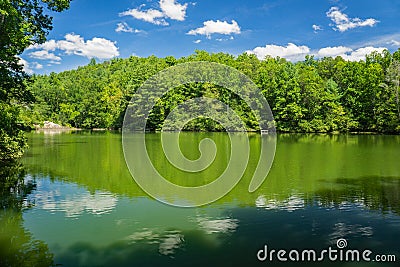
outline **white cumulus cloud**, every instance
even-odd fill
[[[29,74],[32,74],[33,72],[33,71],[29,63],[30,62],[28,62],[22,58],[19,58],[19,60],[18,64],[23,66],[23,71]]]
[[[168,18],[179,21],[184,21],[186,16],[186,10],[188,5],[187,3],[183,4],[178,3],[176,0],[159,0],[159,6],[161,10],[151,8],[146,10],[140,10],[143,5],[138,8],[130,9],[126,11],[120,13],[119,16],[132,16],[133,18],[141,20],[157,25],[166,26],[170,24],[164,19]]]
[[[103,38],[94,37],[93,39],[85,41],[84,38],[79,35],[73,34],[68,34],[65,36],[65,40],[58,41],[59,49],[64,50],[68,54],[73,54],[83,56],[90,58],[109,59],[114,57],[119,56],[119,52],[117,47],[116,47],[114,42]]]
[[[178,3],[174,0],[160,0],[159,3],[161,9],[165,16],[174,20],[183,21],[185,20],[187,6],[188,4],[187,3],[183,4]]]
[[[318,25],[314,24],[313,23],[312,27],[314,31],[315,32],[323,30],[322,29],[322,27]]]
[[[31,62],[31,63],[22,58],[19,58],[19,60],[18,64],[23,66],[23,71],[29,74],[33,74],[34,73],[34,69],[38,70],[43,68],[43,65],[38,63],[39,62]]]
[[[117,32],[134,33],[143,33],[144,31],[142,30],[134,29],[131,27],[125,22],[122,22],[117,24],[117,28],[114,30]]]
[[[61,58],[57,56],[53,53],[49,53],[48,51],[54,51],[57,49],[63,51],[70,56],[72,54],[82,56],[89,58],[108,59],[119,56],[119,52],[118,48],[115,43],[111,41],[104,38],[95,37],[90,40],[84,40],[84,38],[79,35],[73,33],[65,34],[65,40],[50,40],[42,44],[32,46],[27,49],[41,49],[43,50],[31,52],[29,55],[32,57],[45,60],[51,60],[54,62],[61,60]]]
[[[53,51],[57,49],[57,44],[56,40],[49,40],[42,44],[36,44],[32,45],[27,48],[28,50],[35,49],[42,49],[48,51]]]
[[[238,24],[235,20],[232,20],[231,23],[224,21],[217,20],[217,21],[210,20],[208,21],[203,22],[203,27],[200,27],[196,29],[191,30],[186,34],[193,35],[204,35],[208,37],[209,39],[212,34],[222,34],[226,35],[235,34],[240,34],[241,30]]]
[[[329,57],[334,57],[341,56],[344,60],[355,61],[365,60],[365,56],[374,52],[381,53],[387,48],[383,47],[365,46],[364,47],[352,48],[344,46],[325,47],[315,50],[311,52],[309,46],[300,46],[289,42],[287,46],[282,46],[269,44],[264,47],[257,47],[252,50],[245,51],[250,54],[254,54],[261,60],[265,59],[266,56],[270,56],[274,58],[279,57],[284,58],[291,61],[299,61],[304,60],[306,55],[313,55],[318,58]]]
[[[354,61],[365,60],[365,56],[368,54],[372,54],[370,53],[375,52],[381,53],[387,48],[383,47],[377,47],[367,46],[369,47],[365,47],[359,48],[344,56],[343,58],[347,60]]]
[[[131,16],[137,19],[141,20],[157,25],[161,25],[165,26],[169,24],[164,20],[164,13],[158,10],[153,9],[149,9],[145,11],[142,11],[136,8],[137,9],[131,9],[126,11],[119,14],[121,16]]]
[[[257,47],[252,50],[245,51],[250,54],[255,54],[259,59],[263,59],[267,56],[276,57],[281,57],[293,61],[303,60],[305,56],[305,55],[309,54],[310,50],[310,48],[306,46],[299,46],[295,44],[289,42],[287,46],[281,46],[277,45],[269,44],[264,47]]]
[[[117,32],[125,32],[130,33],[134,32],[133,28],[130,27],[126,22],[122,22],[117,24],[117,28],[114,30]]]
[[[32,62],[32,67],[35,69],[42,69],[43,67],[43,65],[37,62]]]
[[[346,60],[352,61],[356,61],[365,60],[365,56],[375,51],[379,53],[381,53],[387,48],[383,47],[374,47],[370,46],[358,48],[354,50],[354,49],[347,47],[342,46],[338,46],[336,47],[327,47],[319,49],[317,53],[316,54],[317,57],[334,57],[339,56]]]
[[[318,51],[317,55],[320,57],[335,57],[339,55],[344,55],[344,54],[352,51],[352,49],[348,47],[340,46],[336,46],[338,47],[328,47],[322,48]]]
[[[336,7],[331,7],[329,11],[325,14],[332,20],[333,24],[332,25],[334,30],[338,30],[341,32],[343,32],[353,28],[369,26],[371,27],[378,23],[379,21],[373,18],[370,18],[363,20],[359,18],[350,18]]]
[[[61,61],[61,57],[57,56],[53,53],[51,53],[46,50],[38,50],[40,51],[36,51],[29,53],[29,56],[32,58],[34,58],[42,60],[48,60],[57,61]]]

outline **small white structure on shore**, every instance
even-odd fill
[[[48,121],[44,121],[44,123],[43,128],[46,129],[55,129],[66,128],[58,124]]]

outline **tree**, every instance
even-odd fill
[[[388,59],[393,58],[393,62],[400,57],[400,50],[392,55],[386,53],[382,55],[375,53],[358,62],[347,61],[340,57],[316,59],[310,56],[303,61],[293,63],[282,58],[267,57],[262,61],[253,55],[243,54],[236,57],[223,53],[210,53],[198,50],[193,55],[176,59],[172,57],[160,58],[152,56],[146,58],[132,57],[125,59],[114,59],[100,63],[93,62],[78,69],[45,75],[33,76],[34,81],[30,87],[37,100],[30,111],[23,114],[25,118],[29,118],[36,123],[47,120],[80,128],[121,128],[126,108],[133,95],[148,78],[171,65],[194,61],[209,61],[229,65],[243,72],[255,82],[266,98],[274,115],[277,130],[285,132],[337,132],[360,131],[399,132],[399,121],[398,110],[400,101],[396,89],[396,62],[386,67]],[[257,130],[258,124],[249,107],[238,95],[225,88],[207,83],[190,83],[172,89],[158,101],[149,116],[147,127],[151,130],[160,130],[166,117],[178,105],[192,98],[204,96],[217,99],[225,103],[239,115],[249,130]],[[209,119],[192,120],[183,130],[210,131],[223,131],[220,125]],[[135,103],[139,106],[144,103]]]
[[[385,81],[380,85],[381,89],[378,93],[377,97],[381,100],[378,106],[377,104],[377,123],[379,130],[383,131],[396,132],[400,131],[400,102],[399,98],[400,86],[400,61],[395,59],[391,63],[387,70],[385,77]]]
[[[388,71],[386,75],[386,80],[390,85],[391,83],[394,92],[396,107],[397,112],[397,116],[400,122],[400,107],[399,100],[400,80],[400,61],[396,60],[394,60],[390,65],[388,69]]]
[[[20,105],[33,101],[33,96],[27,88],[27,75],[24,71],[19,56],[27,47],[45,42],[47,35],[52,28],[52,16],[45,14],[45,10],[59,12],[69,7],[70,0],[0,0],[0,161],[5,161],[12,160],[21,156],[26,143],[22,130],[24,125],[19,120]]]

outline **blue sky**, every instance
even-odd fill
[[[160,57],[171,56],[180,57],[190,55],[197,49],[213,52],[223,52],[238,55],[244,52],[253,53],[261,59],[268,55],[284,57],[291,61],[302,60],[306,54],[312,54],[318,57],[340,55],[349,60],[360,60],[368,53],[374,50],[381,51],[386,48],[393,52],[400,48],[400,23],[398,19],[400,12],[400,1],[396,0],[359,0],[344,1],[326,0],[271,0],[265,1],[257,0],[247,1],[233,0],[227,1],[205,0],[190,1],[182,0],[136,0],[132,1],[118,0],[72,0],[70,9],[62,13],[51,14],[54,18],[53,29],[48,36],[48,41],[44,44],[30,47],[21,56],[28,72],[47,73],[73,69],[86,64],[94,57],[98,61],[107,60],[115,57],[126,58],[132,55],[143,57],[154,55]]]

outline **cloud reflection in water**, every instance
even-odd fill
[[[178,249],[182,247],[184,243],[184,235],[180,231],[174,230],[165,232],[160,234],[152,230],[145,228],[141,231],[135,232],[127,237],[131,244],[136,243],[144,242],[148,244],[158,244],[158,250],[160,254],[172,257]]]
[[[113,194],[105,191],[97,191],[91,193],[85,189],[74,184],[70,184],[67,193],[62,182],[55,182],[55,183],[39,180],[37,183],[37,190],[35,194],[31,195],[29,200],[33,203],[35,203],[36,208],[47,210],[53,213],[58,212],[65,212],[65,217],[76,218],[85,213],[96,215],[101,215],[109,213],[116,207],[118,200]]]

